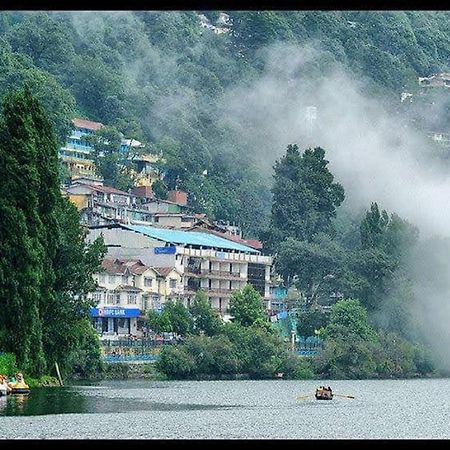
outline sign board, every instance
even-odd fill
[[[90,312],[92,317],[116,317],[121,318],[140,317],[140,309],[132,308],[108,307],[102,308],[91,308]]]
[[[171,246],[167,247],[155,247],[154,250],[154,254],[175,254],[176,252],[176,247],[174,246]]]

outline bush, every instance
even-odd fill
[[[175,378],[185,378],[196,373],[196,363],[193,355],[189,353],[184,345],[180,346],[165,346],[161,352],[160,358],[156,363],[156,368],[170,377]]]

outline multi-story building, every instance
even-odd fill
[[[87,225],[101,225],[114,222],[134,224],[154,225],[171,228],[192,228],[196,223],[196,215],[184,213],[185,206],[169,201],[149,198],[149,187],[143,186],[134,189],[129,193],[98,183],[91,183],[75,181],[72,185],[64,189],[70,200],[78,207],[81,217],[81,222]]]
[[[76,118],[72,120],[73,129],[64,146],[60,148],[59,153],[60,158],[71,174],[73,180],[84,177],[94,181],[102,179],[96,173],[93,155],[94,148],[88,138],[105,126],[102,123]],[[160,159],[157,155],[142,155],[138,153],[144,148],[144,144],[135,139],[130,139],[122,138],[119,151],[124,154],[132,150],[136,151],[130,156],[136,165],[136,175],[138,179],[138,184],[147,185],[151,185],[154,180],[158,178],[158,174],[153,165]]]
[[[98,285],[96,291],[90,294],[90,297],[97,301],[97,307],[90,310],[94,326],[100,335],[107,336],[135,335],[139,337],[142,333],[142,318],[148,309],[160,310],[167,299],[175,296],[182,295],[182,275],[173,267],[149,267],[139,260],[105,258],[102,263],[102,271],[94,275]]]
[[[102,235],[108,248],[108,255],[112,257],[133,259],[138,258],[148,266],[156,266],[174,267],[181,274],[185,304],[189,306],[194,295],[200,289],[206,292],[213,307],[225,318],[229,318],[229,300],[232,293],[250,283],[263,296],[267,310],[271,309],[270,277],[272,257],[262,255],[259,250],[206,232],[172,230],[146,226],[112,224],[89,227],[88,241]]]
[[[95,173],[95,166],[92,157],[92,153],[93,149],[92,145],[87,138],[105,126],[98,122],[75,118],[72,120],[73,128],[71,133],[65,145],[59,149],[59,154],[60,158],[67,167],[73,178],[82,177],[88,177],[93,180],[100,179]]]

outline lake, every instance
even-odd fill
[[[174,381],[164,382],[141,380],[99,382],[94,384],[82,384],[59,388],[34,388],[29,396],[0,397],[0,438],[126,439],[151,438],[167,439],[243,439],[250,438],[271,439],[334,438],[357,439],[404,438],[450,438],[450,406],[447,395],[450,390],[450,379],[414,380],[303,381],[298,380],[236,381]],[[355,399],[336,397],[331,401],[316,401],[312,395],[319,384],[331,385],[335,394],[352,395]],[[298,395],[310,395],[299,400]]]

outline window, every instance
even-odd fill
[[[148,277],[145,277],[144,280],[144,286],[147,287],[152,287],[152,285],[153,279]]]
[[[102,293],[100,292],[95,292],[93,295],[94,300],[98,302],[101,302],[102,298]]]
[[[176,288],[177,282],[177,280],[175,279],[170,279],[169,282],[169,287],[172,289]]]
[[[116,302],[116,294],[110,293],[108,293],[107,296],[107,304],[115,304]]]
[[[137,294],[128,294],[128,304],[136,304],[137,302]]]
[[[125,275],[123,275],[122,278],[122,283],[126,285],[128,284],[128,279],[129,277]]]

